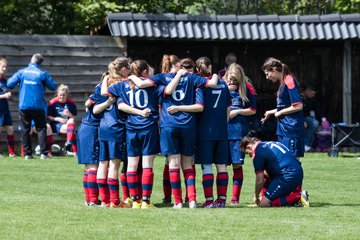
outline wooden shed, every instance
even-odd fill
[[[41,53],[45,59],[42,66],[54,79],[59,84],[63,83],[69,86],[70,92],[70,97],[76,101],[78,110],[77,124],[79,125],[85,112],[84,103],[99,82],[103,72],[107,70],[108,63],[119,56],[126,56],[126,39],[108,36],[81,36],[59,35],[0,35],[0,55],[5,56],[8,62],[8,72],[6,77],[8,78],[18,70],[25,67],[29,64],[31,57],[34,53]],[[9,102],[15,129],[18,129],[18,86],[13,91],[12,101]],[[55,92],[49,92],[47,89],[46,99],[49,100],[55,96]]]
[[[265,77],[261,70],[262,64],[267,57],[276,57],[288,64],[300,84],[315,85],[317,89],[318,105],[317,117],[327,116],[331,122],[340,122],[355,123],[360,121],[360,74],[359,70],[360,60],[360,14],[348,14],[312,15],[308,16],[290,15],[285,16],[273,15],[248,15],[244,16],[228,15],[201,15],[197,16],[184,14],[147,14],[113,13],[108,15],[108,26],[112,35],[127,42],[127,52],[129,57],[144,59],[157,68],[164,53],[175,54],[181,57],[190,57],[195,59],[201,56],[208,56],[212,61],[216,71],[224,66],[224,58],[230,51],[237,55],[238,63],[242,65],[255,86],[258,94],[258,116],[262,115],[266,110],[275,107],[275,95],[277,87],[266,81]]]

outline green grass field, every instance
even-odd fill
[[[254,181],[254,174],[251,162],[248,157],[245,165],[244,180],[240,206],[223,209],[173,209],[169,206],[161,206],[163,157],[157,157],[155,164],[155,179],[152,200],[159,208],[154,209],[121,209],[89,208],[83,207],[82,168],[73,157],[55,157],[50,160],[40,160],[26,161],[21,158],[0,158],[0,239],[360,239],[360,193],[358,189],[360,181],[360,160],[355,156],[346,156],[342,155],[338,158],[330,158],[325,154],[308,154],[302,159],[305,175],[303,188],[309,191],[311,204],[311,208],[284,208],[264,209],[248,207],[252,200]],[[200,180],[200,169],[197,167],[197,184],[198,202],[203,203],[203,193]]]

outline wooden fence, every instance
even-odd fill
[[[84,103],[99,81],[102,74],[107,68],[109,62],[119,56],[126,56],[127,50],[127,43],[124,39],[107,36],[87,36],[65,35],[0,35],[0,56],[6,57],[8,64],[8,72],[5,77],[8,78],[18,70],[25,67],[29,64],[31,57],[34,53],[41,53],[45,59],[42,66],[53,78],[59,84],[63,83],[69,86],[70,92],[70,97],[76,101],[78,110],[78,114],[76,121],[78,127],[85,112]],[[15,129],[18,129],[18,86],[12,91],[13,97],[9,103]],[[47,101],[54,97],[56,93],[46,90],[46,97]],[[3,129],[2,139],[5,139]]]

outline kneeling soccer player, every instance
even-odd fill
[[[309,203],[306,191],[302,191],[303,171],[301,164],[291,153],[286,146],[278,142],[263,142],[256,138],[246,136],[241,142],[240,147],[242,151],[248,153],[253,159],[253,163],[256,175],[255,190],[254,202],[261,207],[299,206],[309,207]],[[270,180],[270,182],[264,196],[260,198],[260,193],[264,185],[265,174]]]

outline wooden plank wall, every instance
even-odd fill
[[[100,80],[101,75],[107,68],[108,63],[117,57],[122,56],[126,56],[127,50],[127,45],[126,40],[107,36],[45,35],[0,35],[0,56],[6,56],[8,63],[8,72],[5,78],[8,78],[18,70],[28,65],[30,61],[31,57],[34,53],[41,53],[45,59],[42,66],[53,78],[59,84],[63,83],[69,86],[70,90],[70,97],[77,102],[78,114],[76,121],[78,127],[85,112],[84,103],[87,98],[91,93],[96,85]],[[18,129],[18,86],[12,91],[13,95],[10,105],[12,115],[15,129]],[[55,96],[55,92],[46,91],[46,99],[49,100]],[[1,137],[4,139],[4,129]]]

